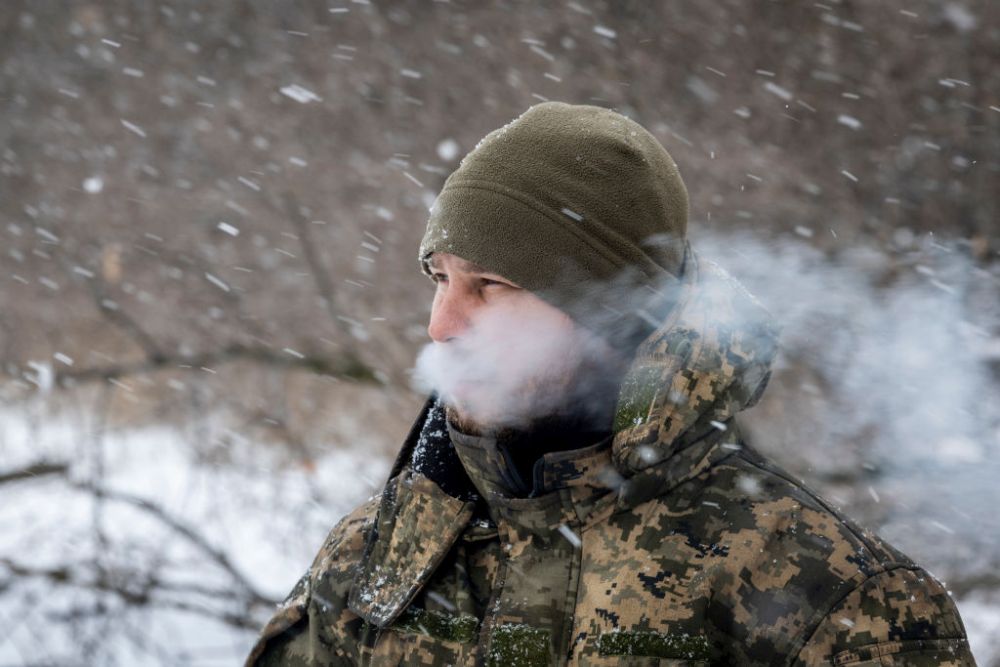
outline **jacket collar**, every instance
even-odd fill
[[[544,442],[532,442],[531,447],[541,445],[538,449],[545,453],[535,461],[533,466],[525,470],[514,462],[514,447],[529,445],[525,443],[500,441],[497,437],[486,435],[471,435],[459,431],[449,422],[448,433],[455,450],[471,481],[485,500],[490,504],[510,498],[533,498],[574,486],[607,487],[602,481],[606,479],[611,462],[611,436],[606,437],[591,445],[568,450],[548,451]]]

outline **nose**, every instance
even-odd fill
[[[470,326],[473,305],[473,300],[455,285],[440,289],[436,294],[433,302],[428,329],[428,333],[431,339],[438,343],[443,343],[461,336]]]

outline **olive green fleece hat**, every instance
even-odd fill
[[[500,275],[533,292],[586,325],[599,329],[631,312],[650,319],[643,311],[651,295],[663,296],[681,275],[685,255],[688,202],[686,189],[674,161],[660,143],[639,124],[612,110],[595,106],[548,102],[532,106],[519,117],[484,137],[448,178],[432,207],[418,255],[423,269],[430,276],[429,256],[436,251],[454,254]]]

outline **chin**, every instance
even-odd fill
[[[447,418],[451,425],[461,432],[471,435],[483,435],[495,431],[497,427],[493,424],[491,424],[488,416],[468,412],[466,408],[452,404],[448,404],[446,410]]]

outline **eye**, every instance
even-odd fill
[[[514,286],[504,281],[491,279],[492,278],[480,277],[480,283],[482,287],[500,287],[505,288],[516,289]]]
[[[447,274],[436,272],[431,275],[432,280],[437,283],[447,282]]]

